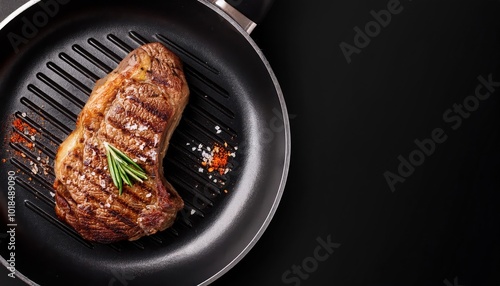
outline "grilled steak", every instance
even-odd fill
[[[171,135],[178,124],[189,97],[189,91],[184,75],[180,59],[160,43],[152,43],[141,46],[127,55],[115,70],[97,82],[88,101],[78,117],[76,128],[59,147],[55,161],[55,210],[58,217],[70,225],[87,240],[105,243],[109,243],[121,240],[135,240],[143,236],[152,234],[170,227],[174,222],[177,212],[183,208],[183,201],[174,188],[164,179],[162,163]],[[124,153],[144,170],[148,178],[142,182],[137,181],[132,186],[124,185],[121,196],[110,174],[104,143],[109,143]]]

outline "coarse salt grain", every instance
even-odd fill
[[[35,176],[38,172],[38,166],[35,164],[34,163],[32,170],[33,174],[35,174]]]
[[[146,196],[146,198],[148,198],[152,196],[151,192],[150,194],[149,192]]]
[[[202,151],[202,154],[201,154],[203,158],[208,158],[206,159],[212,158],[212,155],[211,154],[204,151]]]
[[[137,128],[137,124],[133,124],[127,123],[124,127],[127,129],[132,130],[136,130]]]

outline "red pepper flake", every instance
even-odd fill
[[[10,139],[10,142],[15,143],[26,143],[29,141],[24,138],[24,137],[17,133],[13,133]]]
[[[203,152],[203,160],[201,163],[202,166],[207,168],[209,173],[216,171],[222,175],[228,172],[229,170],[227,167],[228,161],[230,156],[235,156],[235,154],[226,149],[227,147],[227,143],[225,143],[224,146],[217,144],[214,145],[213,148],[207,148],[211,153]]]
[[[13,126],[18,130],[22,132],[24,132],[24,128],[25,128],[23,121],[19,118],[16,118],[13,122]]]
[[[203,146],[203,144],[193,145],[193,147],[190,147],[193,152],[197,151],[201,153],[201,159],[200,166],[198,166],[198,172],[202,173],[206,170],[209,175],[207,179],[211,179],[214,183],[218,183],[224,185],[224,180],[220,178],[214,178],[212,173],[217,172],[222,176],[232,171],[229,162],[231,157],[236,157],[236,153],[237,147],[231,147],[225,142],[222,144],[216,143],[211,147],[207,146]],[[191,143],[186,143],[186,146],[191,146]]]
[[[211,168],[215,169],[216,170],[222,175],[223,175],[226,169],[230,152],[225,149],[224,147],[220,146],[215,146],[213,149],[213,157],[210,163]]]
[[[32,137],[33,139],[36,134],[37,134],[37,130],[29,125],[19,118],[16,118],[13,122],[12,124],[15,129],[21,133]],[[10,137],[10,142],[13,143],[18,143],[22,144],[28,148],[31,149],[35,148],[34,147],[34,143],[28,140],[17,132],[12,132],[12,134]]]

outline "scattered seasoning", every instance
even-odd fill
[[[216,132],[216,134],[218,134],[222,132],[221,128],[219,127],[221,126],[215,126]]]
[[[38,167],[39,166],[31,161],[30,162],[31,168],[31,172],[35,175],[37,175],[39,170]]]
[[[18,130],[22,132],[24,132],[24,130],[23,121],[21,119],[17,118],[13,121],[13,126]]]
[[[205,146],[201,143],[196,143],[194,139],[186,143],[187,149],[191,149],[192,152],[196,152],[201,155],[200,161],[200,165],[196,165],[194,166],[199,173],[206,174],[207,180],[218,185],[222,190],[226,184],[228,178],[224,175],[228,174],[232,169],[231,157],[236,158],[236,150],[239,149],[235,146],[230,146],[227,142],[219,143],[215,143],[211,146]],[[222,133],[222,129],[219,125],[214,126],[216,134]],[[222,191],[227,194],[229,190],[225,189]]]
[[[227,166],[228,164],[228,160],[230,156],[235,157],[235,153],[229,151],[224,147],[218,144],[214,144],[213,148],[208,147],[205,149],[209,152],[202,151],[202,160],[201,165],[207,169],[209,173],[213,172],[217,172],[221,175],[226,174],[229,170]],[[214,182],[218,182],[215,179]]]
[[[10,142],[15,143],[25,143],[29,141],[27,140],[19,134],[17,133],[13,133],[10,139]]]
[[[27,136],[33,141],[37,140],[36,139],[35,135],[37,134],[37,130],[19,118],[16,118],[13,122],[12,124],[15,129],[21,133]],[[23,144],[26,148],[32,149],[35,147],[35,143],[32,142],[27,139],[23,136],[16,132],[12,132],[12,134],[10,137],[10,142],[13,143]]]

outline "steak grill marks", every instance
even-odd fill
[[[234,122],[235,114],[225,103],[230,94],[220,85],[210,79],[221,77],[220,72],[209,64],[203,59],[192,54],[181,46],[160,34],[152,35],[149,40],[135,32],[129,32],[129,39],[135,40],[138,36],[143,41],[138,43],[159,40],[182,55],[187,62],[184,67],[195,91],[194,95],[196,100],[192,104],[211,118],[216,125],[223,126],[223,123]],[[35,162],[37,156],[46,157],[52,163],[55,158],[54,144],[60,144],[65,137],[71,132],[71,124],[64,122],[53,112],[48,113],[44,107],[46,103],[28,94],[20,98],[19,109],[14,115],[38,130],[41,136],[36,143],[41,152],[33,154],[21,145],[10,143],[11,149],[22,152]],[[10,162],[30,177],[19,176],[16,183],[34,196],[26,200],[24,204],[28,209],[83,245],[89,248],[94,248],[93,244],[83,240],[71,229],[57,220],[47,207],[54,207],[54,201],[50,186],[53,174],[51,169],[46,177],[43,173],[30,174],[30,166],[24,160],[13,157]],[[79,42],[72,45],[70,50],[66,51],[67,58],[71,58],[96,74],[108,73],[112,71],[113,62],[118,63],[121,58],[116,55],[122,53],[112,44],[91,38],[87,42]],[[80,76],[76,76],[76,85],[73,80],[69,86],[64,78],[59,78],[51,74],[50,70],[42,69],[36,75],[33,84],[61,103],[63,107],[74,112],[78,112],[77,108],[82,108],[88,94],[78,87],[88,85]],[[182,193],[192,194],[204,199],[204,195],[197,185],[210,183],[199,176],[197,169],[192,169],[191,162],[169,161],[173,170],[182,174],[182,178],[171,174],[169,176]],[[165,232],[148,237],[153,241],[160,244],[180,235],[190,227],[196,224],[196,220],[204,217],[204,211],[188,203],[185,212],[181,213],[182,217],[173,228],[170,228]],[[213,135],[198,132],[206,122],[191,118],[182,124],[190,129],[181,131],[182,136],[177,136],[171,146],[190,154],[192,148],[184,146],[184,142],[200,142],[207,145],[205,135]],[[57,64],[74,75],[75,71],[69,71],[62,62],[55,58],[51,66]],[[128,244],[108,244],[113,249],[119,251]],[[144,250],[144,245],[136,240],[129,244]],[[123,37],[121,41],[130,42],[124,37],[109,34],[107,40]],[[218,136],[211,136],[210,140],[221,143],[225,141]],[[105,170],[95,169],[98,175],[108,174]],[[110,175],[104,176],[107,184],[111,183]],[[89,144],[97,153],[99,149]],[[216,197],[212,197],[213,203],[217,203]],[[150,144],[144,137],[139,139]],[[193,217],[188,213],[195,210]],[[78,86],[76,90],[70,86]],[[129,48],[127,52],[133,49]]]
[[[189,90],[184,75],[180,69],[182,64],[176,56],[159,43],[150,43],[142,46],[128,54],[115,70],[97,82],[89,99],[78,117],[76,128],[60,146],[55,161],[56,213],[61,220],[65,221],[88,240],[106,243],[127,239],[132,240],[164,230],[172,225],[178,212],[184,205],[182,200],[173,187],[157,174],[161,174],[162,160],[157,160],[162,156],[174,129],[177,125],[188,100]],[[117,195],[117,188],[110,181],[110,175],[100,176],[94,170],[109,170],[103,148],[104,141],[115,146],[140,165],[144,165],[149,178],[142,183],[137,183],[131,186],[125,185],[121,195]],[[172,67],[177,67],[180,71],[172,72]],[[133,132],[141,136],[130,136]],[[159,75],[162,79],[158,85]],[[93,148],[85,148],[91,144]],[[145,142],[142,138],[149,138]]]

